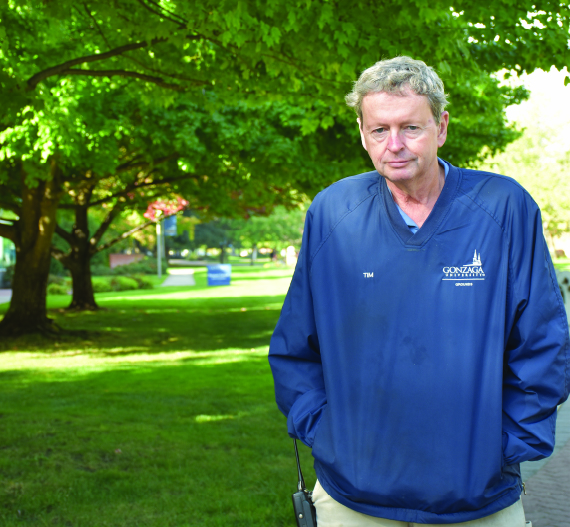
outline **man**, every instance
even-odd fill
[[[346,102],[356,110],[363,145],[377,170],[344,179],[319,193],[308,211],[300,257],[269,349],[278,406],[287,417],[288,433],[312,448],[318,481],[313,495],[319,526],[407,526],[433,524],[524,527],[525,521],[520,498],[522,488],[519,462],[544,458],[553,451],[556,407],[568,397],[570,356],[567,320],[543,234],[539,209],[527,192],[512,179],[494,174],[456,168],[436,156],[446,139],[449,121],[443,85],[436,73],[420,61],[402,57],[376,63],[360,76]]]

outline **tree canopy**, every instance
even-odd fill
[[[314,134],[306,138],[284,123],[280,111],[281,103],[259,106],[253,111],[240,105],[211,113],[188,101],[166,109],[151,108],[135,100],[125,101],[120,93],[110,95],[98,111],[110,114],[115,123],[115,132],[107,137],[107,161],[116,159],[113,170],[100,172],[87,166],[77,167],[61,176],[63,192],[58,209],[73,211],[75,220],[67,229],[58,224],[55,232],[68,243],[68,249],[52,248],[52,255],[70,270],[73,278],[73,308],[96,308],[89,271],[89,261],[98,252],[150,223],[146,219],[124,233],[109,240],[104,238],[109,228],[121,214],[144,210],[149,202],[159,197],[181,195],[190,198],[184,202],[203,217],[247,217],[257,214],[268,215],[278,204],[292,208],[299,200],[300,189],[306,180],[320,181],[324,185],[342,176],[342,171],[358,168],[358,164],[350,166],[335,154],[335,140],[319,147],[320,137]],[[97,226],[89,223],[89,212],[102,206],[106,213]]]
[[[326,0],[276,0],[180,2],[172,0],[90,0],[83,1],[5,0],[0,5],[0,207],[15,213],[19,219],[0,225],[0,235],[14,240],[17,252],[11,307],[0,325],[0,333],[10,326],[16,331],[49,327],[45,307],[45,289],[57,209],[73,192],[77,197],[94,182],[108,186],[106,195],[126,200],[124,183],[152,188],[156,178],[193,182],[192,198],[205,212],[225,214],[265,213],[277,204],[291,205],[343,175],[351,175],[347,167],[364,166],[353,116],[342,99],[359,72],[381,58],[405,54],[424,60],[438,70],[449,92],[452,133],[441,155],[457,164],[472,164],[502,149],[518,135],[505,121],[504,107],[525,98],[525,89],[502,86],[489,74],[503,68],[518,73],[568,64],[569,8],[551,0],[529,1],[491,0],[485,3],[414,0],[365,4],[337,3]],[[187,115],[188,123],[177,123],[178,136],[168,129],[175,113]],[[293,166],[291,148],[303,161]],[[211,129],[218,138],[205,141]],[[211,159],[199,165],[205,152]]]
[[[43,0],[6,1],[0,7],[1,123],[8,132],[1,137],[4,158],[24,160],[36,158],[43,163],[63,150],[71,156],[80,142],[66,134],[54,134],[44,122],[49,114],[67,115],[69,129],[82,126],[84,113],[101,109],[90,103],[101,93],[129,92],[146,104],[167,108],[183,97],[209,109],[270,102],[305,109],[302,116],[296,116],[302,134],[353,121],[341,98],[360,71],[380,58],[404,53],[424,59],[440,72],[450,93],[453,131],[444,153],[453,162],[470,164],[479,158],[484,147],[495,153],[516,137],[505,124],[503,108],[524,98],[524,90],[499,86],[489,73],[505,68],[519,73],[553,65],[560,68],[568,62],[569,7],[550,1],[516,3],[494,0],[484,4],[393,0],[379,4],[338,4],[324,0],[296,2],[272,1],[177,2],[166,0],[120,0],[47,2]],[[100,137],[114,133],[103,125],[97,136],[88,138],[99,163],[113,163],[99,148]],[[26,178],[46,179],[32,170]]]
[[[146,0],[59,1],[7,0],[0,9],[3,72],[1,77],[3,126],[12,126],[23,118],[23,108],[40,108],[55,96],[66,98],[58,87],[62,82],[84,91],[105,89],[94,79],[109,79],[124,90],[133,90],[144,100],[167,104],[179,94],[219,93],[224,96],[215,100],[224,106],[243,100],[284,100],[313,109],[303,120],[304,131],[332,125],[336,116],[346,114],[342,98],[360,71],[380,58],[406,54],[425,60],[439,71],[446,82],[457,112],[469,115],[474,108],[487,115],[487,121],[501,120],[490,98],[507,104],[511,95],[494,89],[486,74],[504,68],[520,73],[538,68],[563,67],[568,60],[569,7],[550,0],[540,2],[496,0],[483,3],[416,0],[412,2],[400,0],[370,4],[337,3],[325,0],[307,0],[293,3],[283,0],[178,2]],[[500,145],[500,135],[487,142]]]

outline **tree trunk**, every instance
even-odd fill
[[[56,224],[56,214],[61,194],[59,172],[56,162],[52,160],[50,179],[39,182],[35,188],[30,188],[26,183],[26,174],[22,168],[21,175],[22,201],[21,214],[15,225],[14,241],[16,248],[16,260],[14,274],[12,280],[12,297],[8,311],[0,323],[0,336],[14,336],[33,333],[56,333],[59,329],[47,315],[46,300],[51,253],[51,243]]]
[[[96,182],[87,184],[76,192],[74,209],[75,213],[75,223],[70,233],[57,225],[56,230],[57,234],[69,244],[70,248],[67,253],[52,247],[52,255],[70,271],[72,278],[73,297],[68,309],[73,310],[95,310],[99,309],[94,297],[90,264],[92,258],[96,253],[109,247],[127,238],[136,232],[154,224],[154,221],[145,222],[130,230],[125,232],[102,245],[97,246],[104,234],[108,229],[115,217],[122,211],[123,207],[121,203],[114,205],[95,233],[91,234],[89,230],[88,211],[91,204],[92,193],[96,185]]]
[[[91,255],[86,251],[79,251],[75,256],[74,261],[67,266],[72,275],[72,285],[73,291],[72,302],[67,308],[71,310],[97,310],[99,308],[95,301],[92,280],[90,265]]]
[[[97,251],[95,247],[95,239],[91,238],[88,223],[88,215],[89,199],[93,187],[78,191],[78,202],[75,207],[75,223],[70,233],[57,226],[57,233],[71,246],[67,254],[54,249],[52,255],[58,260],[70,271],[72,278],[72,300],[67,309],[74,310],[95,310],[99,309],[94,297],[91,270],[91,258]]]
[[[90,235],[88,221],[88,208],[93,186],[91,186],[82,193],[79,194],[81,198],[79,203],[75,209],[75,223],[69,241],[71,249],[66,258],[60,261],[71,271],[73,294],[72,301],[68,309],[81,310],[95,310],[99,309],[95,301],[92,283],[91,268],[90,268],[92,256],[96,253],[93,240]]]

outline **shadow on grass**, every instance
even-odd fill
[[[250,280],[246,269],[230,288],[206,288],[204,273],[197,273],[197,288],[158,288],[154,290],[98,295],[96,300],[107,309],[94,312],[61,312],[70,300],[64,297],[49,297],[50,313],[63,328],[86,331],[83,335],[64,333],[54,340],[28,336],[17,340],[0,342],[0,349],[5,349],[0,374],[0,525],[88,525],[170,527],[205,525],[209,527],[284,526],[292,524],[290,496],[297,486],[292,444],[286,433],[286,421],[276,408],[270,371],[266,355],[269,338],[277,321],[288,282],[287,272],[277,281],[274,270],[263,274],[263,280]],[[310,452],[303,448],[305,475],[310,480]]]
[[[24,370],[13,369],[15,370],[0,370],[0,381],[1,383],[5,382],[9,382],[13,381],[17,379],[23,379],[27,377],[28,373]]]
[[[9,526],[22,524],[53,525],[179,526],[194,525],[223,526],[270,525],[283,526],[291,523],[290,496],[296,485],[292,444],[286,433],[285,419],[276,409],[270,372],[266,360],[260,358],[243,363],[200,367],[176,362],[149,367],[143,364],[100,371],[43,369],[3,375],[0,392],[3,403],[0,433],[0,524]],[[303,462],[309,477],[311,460],[305,450]]]
[[[230,348],[249,349],[267,345],[278,318],[283,299],[283,296],[239,297],[173,299],[156,297],[150,302],[123,299],[120,307],[92,312],[62,312],[58,308],[49,313],[62,328],[76,328],[53,337],[46,337],[30,335],[15,339],[2,339],[0,346],[1,351],[22,351],[47,352],[81,349],[94,354],[123,355],[188,350],[199,352]]]

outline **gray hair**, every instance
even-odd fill
[[[443,83],[435,71],[422,61],[405,56],[400,56],[392,59],[380,61],[364,71],[354,84],[353,89],[345,98],[347,105],[355,110],[359,118],[362,119],[362,102],[364,97],[369,94],[382,92],[403,95],[409,88],[414,94],[426,96],[437,125],[439,125],[442,113],[448,101],[445,94]]]

